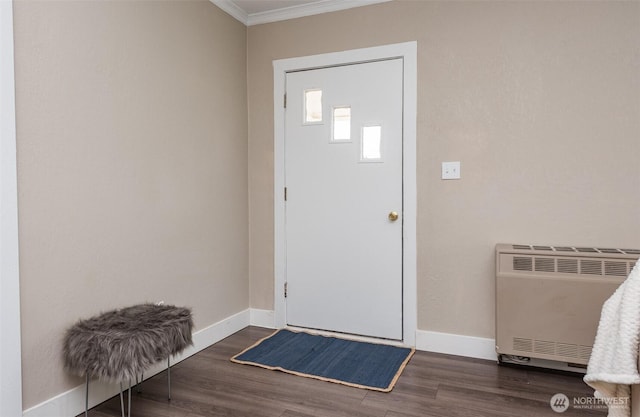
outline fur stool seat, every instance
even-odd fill
[[[141,304],[130,307],[109,311],[85,320],[81,320],[67,330],[64,340],[63,352],[65,368],[70,372],[82,376],[87,376],[87,397],[89,376],[112,382],[133,381],[151,366],[181,352],[192,343],[193,320],[191,310],[187,308],[167,305]]]

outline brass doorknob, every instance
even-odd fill
[[[399,217],[397,212],[393,211],[389,213],[388,218],[391,221],[396,221],[398,218]]]

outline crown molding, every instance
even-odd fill
[[[250,14],[248,20],[247,26],[262,24],[314,15],[364,6],[391,1],[392,0],[319,0],[318,2],[293,6],[266,12]]]
[[[236,5],[233,1],[229,0],[209,0],[214,4],[227,13],[236,19],[241,22],[246,26],[248,25],[249,15],[242,9]]]
[[[292,6],[259,13],[248,14],[240,8],[231,0],[209,0],[214,4],[247,26],[257,25],[325,13],[392,1],[393,0],[319,0],[313,3]]]

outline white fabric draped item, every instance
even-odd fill
[[[595,396],[602,399],[609,409],[608,417],[629,417],[631,413],[630,406],[631,384],[640,384],[640,374],[638,370],[638,354],[640,335],[640,261],[638,261],[628,277],[604,304],[602,310],[596,337],[584,381],[595,389]]]

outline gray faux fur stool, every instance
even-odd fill
[[[171,400],[170,387],[170,357],[180,353],[192,343],[193,318],[190,309],[167,305],[141,304],[130,307],[106,312],[86,320],[81,320],[66,331],[63,350],[65,369],[80,376],[84,375],[86,380],[85,407],[85,415],[88,415],[88,386],[90,377],[96,377],[101,380],[120,383],[121,412],[124,417],[124,406],[122,382],[129,381],[129,417],[131,409],[131,381],[144,373],[151,365],[167,359],[169,398]]]

